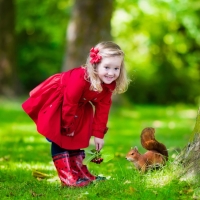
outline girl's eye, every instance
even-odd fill
[[[105,69],[109,69],[109,67],[105,66]]]
[[[116,71],[120,69],[119,68],[115,68]]]

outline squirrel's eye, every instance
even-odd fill
[[[134,155],[134,153],[130,154],[133,155]]]

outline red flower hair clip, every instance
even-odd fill
[[[96,48],[92,47],[90,51],[90,59],[91,57],[90,62],[92,64],[96,64],[100,62],[102,58],[98,53],[100,51]]]

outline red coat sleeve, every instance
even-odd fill
[[[64,90],[63,100],[62,111],[62,116],[61,125],[63,129],[64,127],[65,132],[70,133],[71,133],[75,130],[74,123],[75,116],[78,106],[79,101],[84,91],[84,89],[86,82],[84,78],[84,73],[83,69],[75,69],[68,72],[67,80],[66,81],[67,83]]]
[[[103,138],[105,133],[106,133],[108,128],[107,129],[107,125],[108,117],[109,113],[112,102],[111,98],[112,94],[112,92],[108,91],[104,97],[99,101],[94,103],[95,107],[95,112],[93,124],[93,131],[92,135],[99,138]]]

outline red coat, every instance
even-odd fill
[[[89,90],[90,83],[84,79],[85,69],[81,67],[65,72],[53,75],[43,82],[30,92],[30,97],[22,105],[23,108],[36,124],[38,132],[44,136],[57,144],[61,147],[67,149],[77,149],[89,147],[89,142],[91,135],[102,139],[107,130],[108,115],[112,101],[111,102],[112,91],[114,90],[116,83],[114,82],[110,84],[102,84],[103,90],[101,93]],[[60,130],[63,126],[68,133],[72,133],[74,130],[74,136],[72,137],[64,135]]]

